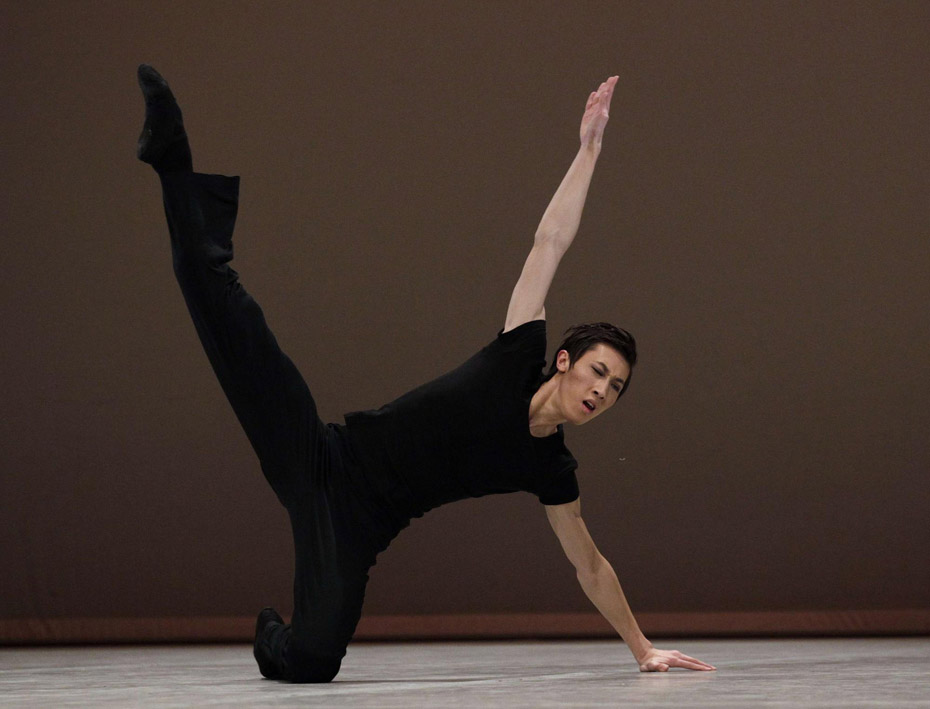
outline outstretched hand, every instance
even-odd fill
[[[592,92],[588,98],[584,114],[581,122],[580,135],[582,146],[591,145],[600,148],[604,130],[608,120],[610,104],[614,88],[619,77],[614,75],[601,84],[597,91]]]
[[[676,650],[666,651],[652,648],[640,660],[640,672],[650,672],[654,671],[665,672],[671,667],[681,667],[686,669],[708,671],[717,669],[713,666],[683,654]]]

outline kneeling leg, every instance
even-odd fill
[[[269,623],[256,640],[256,656],[264,676],[296,682],[329,682],[335,677],[360,619],[368,575],[375,556],[362,537],[344,531],[348,515],[344,505],[332,504],[329,486],[321,485],[289,509],[294,534],[295,554],[294,611],[291,624]],[[358,515],[357,522],[363,525],[363,519]]]

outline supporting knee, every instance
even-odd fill
[[[295,683],[327,683],[332,681],[339,672],[341,664],[341,660],[323,660],[317,659],[312,662],[303,665],[293,670],[291,681]]]
[[[293,683],[327,683],[332,681],[340,670],[342,657],[327,657],[296,651],[291,646],[286,654],[286,677]]]

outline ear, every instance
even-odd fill
[[[557,371],[563,373],[569,370],[571,365],[569,354],[566,350],[562,349],[557,354],[556,361]]]

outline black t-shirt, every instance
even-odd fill
[[[398,510],[409,516],[419,516],[427,510],[452,501],[491,494],[525,491],[535,494],[544,505],[563,504],[578,499],[577,462],[565,446],[561,424],[555,434],[542,438],[532,436],[529,429],[529,402],[545,377],[546,331],[544,320],[535,320],[502,334],[456,369],[404,395],[379,409],[346,414],[345,419],[352,447],[366,471],[366,477]]]

